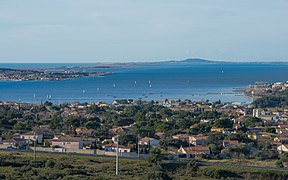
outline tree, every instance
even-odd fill
[[[173,115],[172,110],[171,110],[167,108],[164,108],[160,110],[160,115],[164,118],[169,117]]]
[[[229,119],[225,118],[223,119],[217,119],[214,124],[215,127],[220,128],[232,128],[233,126],[233,122]]]
[[[114,122],[116,126],[123,126],[130,125],[134,123],[134,120],[130,118],[121,118],[119,119]]]
[[[209,134],[207,141],[208,144],[210,144],[209,146],[211,151],[213,155],[219,154],[221,151],[222,147],[221,140],[222,140],[224,139],[224,135],[221,133],[213,133]]]
[[[245,125],[248,127],[263,126],[263,123],[261,119],[256,117],[250,117],[245,121]]]
[[[193,135],[203,133],[209,133],[211,129],[211,126],[209,124],[205,123],[198,123],[200,124],[196,124],[198,125],[194,127],[189,130],[189,133]]]
[[[154,131],[158,131],[165,132],[171,129],[172,127],[173,126],[169,123],[160,121],[161,122],[159,122],[156,124],[154,129],[156,130]]]
[[[228,139],[231,140],[238,140],[239,142],[246,143],[252,142],[252,141],[249,137],[248,139],[248,135],[246,133],[240,132],[236,132],[238,133],[231,133],[228,135]]]
[[[270,133],[276,133],[276,129],[272,127],[266,127],[264,131]]]
[[[176,122],[176,127],[177,125],[180,129],[184,130],[187,129],[192,125],[192,121],[184,119],[181,119]]]
[[[129,144],[136,144],[137,142],[137,140],[136,135],[132,134],[122,134],[121,136],[120,134],[119,140],[119,144],[121,144],[127,146]]]
[[[162,159],[160,155],[158,154],[151,154],[149,158],[148,157],[148,162],[154,165],[155,166],[159,166],[161,162]]]
[[[271,138],[265,137],[260,138],[257,142],[257,146],[259,150],[264,150],[271,149],[272,147],[271,140],[272,142]]]
[[[187,142],[183,142],[182,140],[170,138],[164,138],[166,139],[161,139],[159,143],[162,148],[168,148],[170,146],[177,148],[180,148],[182,146],[187,147],[188,145],[188,143]]]
[[[46,101],[44,103],[45,106],[52,106],[54,104],[52,102]]]
[[[85,126],[87,129],[96,129],[101,125],[97,122],[93,121],[90,121],[86,123]]]
[[[230,152],[233,156],[234,154],[234,157],[239,158],[241,154],[248,155],[250,153],[251,145],[252,144],[237,144],[239,145],[232,146],[228,148],[229,154]]]
[[[287,91],[282,93],[284,93],[284,95],[280,94],[268,96],[263,97],[256,99],[253,103],[253,105],[257,108],[269,108],[280,107],[284,107],[288,105],[288,100]]]

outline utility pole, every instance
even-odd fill
[[[140,158],[140,144],[139,140],[140,138],[138,133],[137,137],[138,139],[137,143],[138,141],[138,148],[137,146],[138,154],[138,158]]]
[[[150,153],[150,132],[148,132],[148,150]]]
[[[34,141],[34,160],[36,160],[36,143],[37,139],[36,132],[34,132],[35,137],[34,135],[35,138]]]
[[[116,155],[116,176],[120,175],[119,174],[119,153],[118,155],[119,149],[119,135],[115,136],[117,137],[117,141],[115,142],[117,142]]]

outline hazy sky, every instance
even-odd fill
[[[288,0],[6,0],[5,0],[0,0],[0,62],[84,62],[151,61],[192,58],[203,58],[217,60],[246,61],[265,61],[269,60],[288,61]]]

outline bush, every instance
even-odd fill
[[[159,170],[155,170],[155,171],[148,172],[147,175],[142,179],[149,180],[170,180],[171,178],[168,174],[164,172]]]
[[[45,168],[53,168],[55,164],[54,160],[50,159],[48,159],[45,164]]]
[[[283,164],[284,163],[280,160],[278,160],[275,162],[276,166],[281,168],[284,167]]]
[[[33,160],[32,159],[29,163],[30,166],[36,168],[42,168],[44,165],[46,161],[41,161],[37,160],[39,161]]]
[[[19,168],[19,171],[23,173],[31,170],[32,169],[30,165],[25,165],[27,166],[21,166],[23,167]]]
[[[187,172],[192,171],[196,171],[200,168],[199,167],[196,160],[194,159],[193,159],[189,161],[186,166],[187,170]]]
[[[150,163],[156,166],[159,165],[160,165],[161,160],[162,160],[159,154],[151,154],[149,158],[147,159],[149,163]]]

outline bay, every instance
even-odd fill
[[[90,71],[110,71],[114,73],[103,77],[93,77],[73,79],[64,81],[0,81],[0,101],[10,101],[35,103],[39,103],[48,100],[54,103],[72,102],[75,101],[91,103],[101,101],[109,103],[117,99],[142,99],[142,100],[189,99],[193,101],[216,101],[220,99],[223,102],[250,102],[253,100],[243,96],[243,93],[235,90],[245,87],[258,81],[274,82],[277,81],[287,81],[288,73],[288,68],[287,64],[258,64],[244,63],[238,64],[234,63],[212,64],[168,64],[152,66],[144,66],[120,68],[87,69]],[[0,64],[0,68],[22,68],[51,67],[83,65],[94,65],[92,64]]]

